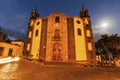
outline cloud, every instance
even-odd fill
[[[28,19],[26,14],[22,12],[18,5],[19,3],[19,1],[17,0],[0,0],[0,11],[1,9],[0,16],[0,27],[2,27],[2,31],[8,35],[9,35],[9,38],[14,39],[20,39],[25,40],[25,36],[27,29],[27,24],[29,19]]]
[[[15,40],[13,39],[18,39],[25,40],[25,38],[26,34],[24,33],[20,33],[19,31],[6,28],[2,28],[2,31],[7,34],[10,39]]]
[[[27,30],[27,26],[28,20],[27,16],[23,15],[25,14],[21,14],[11,15],[11,16],[7,13],[3,14],[5,13],[0,13],[0,19],[1,17],[0,24],[0,25],[4,31],[6,33],[10,36],[12,37],[9,37],[13,39],[14,36],[16,39],[20,39],[25,40],[25,35]]]
[[[21,14],[18,14],[16,15],[15,16],[6,18],[6,22],[8,22],[8,26],[11,25],[13,25],[10,27],[14,30],[17,30],[21,32],[21,29],[23,33],[23,30],[27,30],[26,29],[26,28],[28,20],[26,16]],[[25,32],[26,31],[24,31],[24,32]]]
[[[98,33],[93,33],[94,41],[96,42],[100,39],[101,35]]]
[[[7,37],[11,40],[16,40],[18,39],[13,36],[9,36]]]
[[[95,42],[100,39],[101,35],[109,32],[105,29],[101,28],[101,26],[97,24],[98,25],[93,25],[92,28],[94,40]]]

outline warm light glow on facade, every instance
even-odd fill
[[[31,38],[31,30],[29,33],[29,38]]]
[[[39,56],[38,57],[39,53],[40,49],[39,49],[41,38],[41,31],[42,23],[42,19],[41,18],[37,18],[39,19],[35,19],[37,20],[33,23],[35,27],[34,28],[32,40],[34,40],[32,42],[31,55],[33,55],[33,58],[38,58]],[[36,30],[40,30],[38,32],[38,36],[35,36]],[[39,25],[37,24],[39,21]]]
[[[88,19],[86,17],[85,22],[87,24],[89,24]]]
[[[87,34],[87,37],[91,37],[90,30],[86,30]]]
[[[27,50],[30,50],[30,43],[28,43],[27,46]]]
[[[90,50],[91,52],[92,48],[92,44],[90,43],[88,43],[88,50]]]
[[[74,27],[75,41],[76,55],[76,60],[86,60],[86,52],[85,41],[84,28],[83,23],[80,18],[76,17],[74,19]],[[79,36],[77,30],[79,27],[81,30],[81,36]],[[77,21],[78,19],[81,23],[82,24],[78,24]]]
[[[1,51],[2,55],[0,56],[9,56],[7,55],[12,56],[22,56],[24,43],[20,41],[13,41],[10,43],[0,42],[0,47],[2,48]],[[10,50],[11,50],[11,51],[10,52]]]
[[[68,44],[67,29],[67,20],[65,19],[67,19],[66,15],[60,12],[59,13],[55,14],[57,13],[52,13],[48,18],[47,34],[46,49],[46,61],[50,61],[54,60],[53,57],[55,53],[57,55],[54,57],[58,57],[57,53],[58,54],[59,54],[61,58],[62,61],[67,61],[68,59]],[[60,38],[58,42],[55,38],[54,40],[55,35],[55,31],[58,30],[59,32],[59,36]],[[53,51],[53,45],[55,44],[60,44],[56,46],[60,47],[59,48],[59,50],[57,47],[55,51]],[[57,20],[56,18],[57,15]]]

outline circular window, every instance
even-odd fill
[[[41,24],[39,23],[41,22],[37,22],[37,25]]]
[[[79,24],[80,24],[80,21],[79,20],[75,21]]]

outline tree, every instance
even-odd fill
[[[113,34],[109,36],[108,34],[105,34],[100,36],[102,37],[97,41],[95,45],[96,49],[96,51],[99,51],[99,53],[101,56],[101,62],[105,60],[108,60],[110,64],[111,62],[111,60],[118,58],[116,59],[120,59],[120,36],[117,35],[119,34]],[[112,54],[112,58],[111,56]]]
[[[109,37],[111,42],[111,46],[113,55],[115,55],[115,58],[118,58],[119,60],[120,56],[118,50],[119,50],[120,44],[120,36],[119,38],[118,34],[113,34],[115,35],[112,35]]]

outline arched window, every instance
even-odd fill
[[[88,13],[84,12],[84,16],[87,16],[87,14]]]
[[[55,19],[55,23],[59,23],[60,21],[60,20],[59,16],[56,16]]]
[[[38,36],[38,28],[35,32],[35,36]]]
[[[55,40],[60,39],[60,30],[58,29],[56,29],[54,33],[54,38]]]
[[[78,28],[77,32],[80,37],[81,34],[81,29]]]

